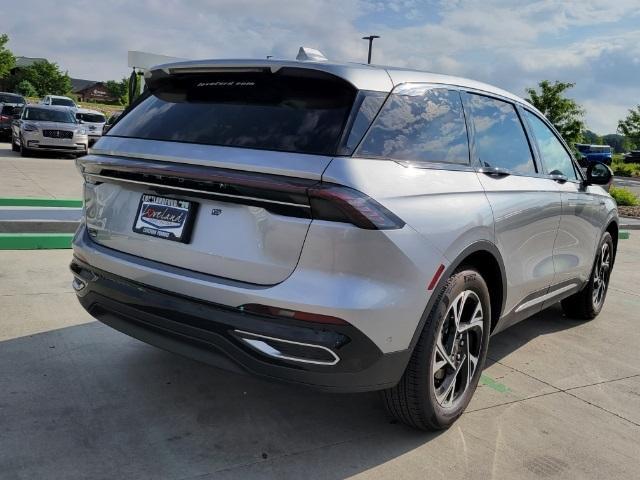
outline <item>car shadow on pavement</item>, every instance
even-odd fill
[[[6,478],[168,478],[275,477],[340,479],[388,462],[429,442],[440,434],[415,431],[388,418],[376,392],[359,394],[330,394],[230,373],[145,345],[97,322],[75,326],[0,342],[0,422],[3,439],[0,460]],[[534,317],[493,338],[489,356],[495,361],[535,337],[575,325],[553,310]],[[444,440],[454,447],[460,442],[453,433]],[[424,462],[442,462],[433,448],[434,458]]]

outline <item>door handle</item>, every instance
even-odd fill
[[[559,183],[565,183],[568,179],[566,175],[562,174],[550,174],[549,177],[553,180]]]
[[[494,176],[498,177],[507,176],[511,174],[509,170],[499,167],[482,167],[478,169],[478,173],[482,173],[490,176]]]

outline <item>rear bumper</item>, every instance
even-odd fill
[[[80,303],[94,317],[113,328],[152,345],[231,371],[252,373],[261,377],[314,387],[323,390],[350,392],[374,390],[389,388],[398,382],[409,359],[410,351],[406,350],[385,354],[367,337],[351,325],[323,325],[295,320],[275,318],[246,313],[239,309],[202,301],[143,285],[95,268],[75,258],[71,266],[74,275],[80,282],[75,285]],[[247,332],[257,338],[276,338],[300,345],[316,345],[334,353],[339,361],[333,365],[307,363],[272,357],[252,347],[243,337]]]

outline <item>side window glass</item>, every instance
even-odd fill
[[[341,153],[347,155],[351,154],[362,138],[374,119],[386,97],[385,93],[379,92],[365,92],[356,99],[356,103],[358,104],[357,111],[346,142]]]
[[[469,165],[468,139],[460,95],[457,91],[444,88],[433,88],[428,86],[407,84],[399,87],[390,95],[372,126],[356,152],[358,156],[422,162],[438,162]]]
[[[469,106],[471,118],[475,129],[476,151],[482,166],[503,168],[513,173],[525,174],[535,174],[536,170],[531,150],[516,110],[512,104],[496,99],[474,94],[469,94]]]
[[[571,180],[577,180],[577,178],[571,158],[569,154],[553,132],[544,122],[535,115],[530,112],[525,110],[525,116],[531,127],[543,162],[549,174],[562,174]]]

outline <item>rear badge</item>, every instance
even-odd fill
[[[152,195],[144,194],[141,198],[133,230],[135,232],[177,242],[188,243],[194,216],[197,204],[193,202]]]

